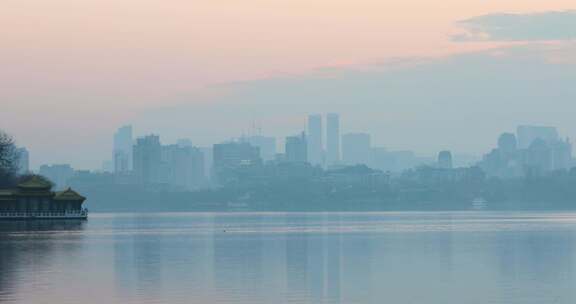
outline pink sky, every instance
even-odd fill
[[[448,37],[457,31],[454,25],[456,21],[479,15],[498,12],[533,12],[570,9],[576,6],[573,0],[447,0],[443,1],[415,0],[392,1],[382,0],[208,0],[202,1],[180,0],[4,0],[0,6],[0,102],[3,108],[0,114],[0,127],[13,133],[22,144],[42,153],[55,162],[65,162],[68,156],[53,144],[66,145],[69,141],[98,143],[103,155],[110,149],[109,137],[117,126],[132,119],[139,111],[171,104],[174,97],[192,92],[208,85],[310,71],[319,67],[361,64],[384,61],[391,58],[416,56],[431,57],[493,46],[486,43],[452,43]],[[61,134],[57,140],[47,142],[45,134]]]

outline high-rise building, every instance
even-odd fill
[[[299,135],[286,137],[285,148],[285,161],[289,162],[293,162],[306,163],[308,160],[307,156],[308,154],[306,136],[303,131],[301,135]]]
[[[204,163],[205,172],[204,175],[208,182],[211,182],[213,171],[213,148],[214,147],[211,146],[207,147],[199,147],[198,149],[203,153]]]
[[[162,161],[160,178],[163,183],[165,183],[178,190],[193,190],[201,188],[204,183],[204,158],[203,154],[199,149],[189,145],[183,145],[179,140],[179,144],[162,146]]]
[[[224,184],[226,182],[230,172],[240,167],[253,165],[262,163],[259,148],[253,146],[246,142],[227,142],[213,145],[213,163],[214,177],[217,183]]]
[[[132,170],[133,166],[133,150],[132,152],[133,147],[132,126],[127,125],[118,129],[114,135],[113,150],[113,159],[114,172],[119,173],[126,172]]]
[[[159,136],[155,135],[150,135],[138,138],[133,148],[133,155],[134,171],[138,183],[143,184],[149,184],[158,183],[160,179],[161,156],[161,146]]]
[[[342,155],[344,163],[348,165],[358,165],[360,164],[369,165],[371,161],[372,156],[371,143],[371,139],[369,134],[363,133],[349,133],[342,136]]]
[[[329,113],[327,116],[327,122],[326,151],[326,162],[329,166],[339,162],[340,160],[340,128],[339,115],[334,113]]]
[[[453,164],[452,155],[450,151],[442,151],[438,154],[438,158],[437,165],[438,163],[438,168],[445,169],[451,169],[453,168]]]
[[[16,152],[18,156],[18,174],[25,174],[29,173],[29,153],[27,149],[23,147],[19,147],[21,148],[17,148]]]
[[[74,176],[74,169],[68,164],[55,164],[53,165],[43,165],[40,167],[39,174],[47,178],[54,183],[54,188],[57,190],[61,190],[65,189],[68,185],[68,181]]]
[[[246,137],[241,139],[246,142],[247,142],[251,145],[259,148],[261,158],[265,161],[269,161],[274,159],[276,154],[276,137],[256,136]]]
[[[560,140],[558,133],[556,128],[552,127],[534,126],[525,125],[517,127],[517,131],[518,147],[521,149],[528,149],[535,140],[540,139],[547,144],[551,144],[556,142]]]
[[[307,148],[308,150],[308,161],[313,165],[323,165],[323,147],[322,124],[322,116],[317,114],[309,115],[308,120]]]

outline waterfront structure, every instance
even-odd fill
[[[308,161],[313,165],[323,165],[323,147],[322,124],[322,116],[318,114],[309,115],[308,120],[308,132],[307,137]]]
[[[70,188],[63,191],[52,191],[52,184],[43,178],[37,176],[33,176],[29,179],[19,184],[13,189],[4,189],[0,190],[0,219],[87,219],[87,210],[81,207],[86,198],[82,196]]]
[[[369,165],[371,161],[372,156],[371,141],[370,135],[366,133],[350,133],[342,135],[342,154],[344,163],[348,165]]]
[[[285,148],[285,156],[284,161],[289,162],[296,163],[305,163],[308,161],[307,154],[308,149],[307,148],[307,143],[306,136],[303,131],[301,135],[299,135],[286,137]]]
[[[125,173],[133,169],[133,157],[132,152],[133,140],[132,125],[127,125],[118,129],[114,135],[113,150],[113,155],[112,155],[114,170],[115,173]]]
[[[326,128],[327,132],[326,137],[326,158],[327,166],[336,165],[340,160],[340,126],[339,115],[335,113],[327,113]]]

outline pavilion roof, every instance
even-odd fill
[[[77,201],[84,201],[86,198],[70,188],[67,189],[63,191],[57,192],[56,193],[54,197],[54,200],[58,200]]]
[[[20,189],[35,190],[47,190],[51,189],[52,185],[50,182],[45,179],[40,177],[41,176],[34,175],[29,179],[17,185]]]

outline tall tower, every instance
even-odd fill
[[[328,113],[327,116],[327,125],[326,148],[326,157],[327,165],[332,165],[340,161],[340,128],[339,115],[334,113]]]
[[[136,139],[136,143],[133,148],[133,152],[134,172],[140,184],[151,184],[158,183],[160,179],[160,169],[162,158],[162,148],[159,136],[155,135],[150,135]]]
[[[322,124],[322,117],[318,113],[313,115],[309,115],[308,120],[308,137],[307,135],[308,143],[308,161],[313,165],[323,165],[323,147]]]
[[[125,172],[132,170],[133,166],[133,148],[132,125],[127,125],[118,129],[116,133],[114,134],[113,151],[112,159],[114,164],[114,172],[118,173]]]

